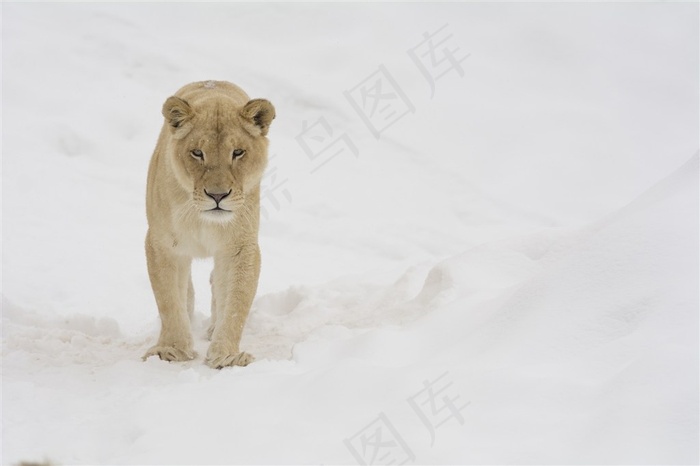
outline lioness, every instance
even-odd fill
[[[209,81],[187,84],[164,102],[162,111],[165,121],[149,166],[146,198],[148,227],[146,253],[149,276],[161,319],[161,330],[157,344],[148,350],[143,359],[156,355],[166,361],[185,361],[195,358],[190,322],[194,305],[194,292],[191,277],[191,260],[196,257],[214,257],[214,267],[210,280],[212,289],[211,324],[208,334],[211,341],[205,363],[214,368],[237,365],[245,366],[254,359],[239,348],[243,327],[257,288],[260,266],[260,254],[258,244],[260,184],[267,161],[268,129],[275,116],[274,106],[265,99],[250,99],[242,89],[228,82]]]

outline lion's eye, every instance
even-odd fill
[[[245,154],[246,151],[242,149],[234,149],[232,153],[234,159],[237,159],[241,157]]]
[[[194,158],[203,159],[204,155],[204,154],[201,150],[197,149],[195,149],[190,152],[190,153]]]

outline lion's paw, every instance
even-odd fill
[[[219,369],[231,366],[246,366],[254,361],[254,357],[246,352],[230,353],[219,349],[218,345],[212,345],[207,353],[206,364],[212,368]]]
[[[156,345],[149,349],[143,357],[143,361],[152,356],[158,356],[161,360],[168,361],[188,361],[193,359],[196,357],[196,353],[191,349],[185,350],[171,346],[162,346]]]

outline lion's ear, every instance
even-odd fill
[[[246,129],[254,136],[262,135],[266,136],[268,132],[270,124],[276,115],[274,106],[268,100],[262,99],[252,99],[241,109],[240,114],[244,122]]]
[[[162,113],[168,123],[174,128],[181,128],[183,124],[190,120],[194,114],[193,110],[185,100],[175,96],[172,96],[167,99],[162,108]]]

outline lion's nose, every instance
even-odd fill
[[[218,205],[221,201],[223,199],[230,195],[231,191],[231,190],[225,193],[211,193],[204,190],[205,194],[213,199],[214,199],[217,204]]]

